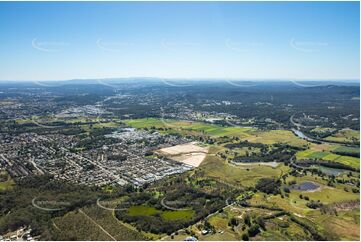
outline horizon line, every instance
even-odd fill
[[[173,77],[169,78],[165,77],[154,77],[138,76],[133,77],[117,77],[95,78],[82,78],[62,79],[58,80],[54,79],[46,80],[48,79],[20,80],[0,80],[0,82],[57,82],[78,81],[107,80],[124,79],[122,80],[131,79],[159,80],[188,81],[218,81],[222,80],[243,81],[291,81],[289,82],[296,81],[323,81],[328,82],[326,81],[333,82],[341,81],[350,82],[360,82],[360,78],[346,78],[324,79],[316,79],[318,78],[313,79],[309,78],[305,79],[295,78],[238,78],[216,77],[209,78],[205,77],[201,78],[194,77],[190,78],[178,77]]]

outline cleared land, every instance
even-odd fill
[[[202,162],[206,156],[207,152],[208,152],[208,148],[199,146],[198,147],[197,142],[193,142],[185,144],[179,145],[178,145],[161,149],[160,148],[159,153],[163,154],[177,161],[190,165],[194,167],[198,167]]]

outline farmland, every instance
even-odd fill
[[[338,142],[351,143],[358,143],[360,140],[360,132],[356,130],[347,129],[343,129],[341,130],[340,130],[336,133],[330,136],[325,138],[325,140]]]
[[[360,168],[360,159],[356,157],[338,155],[334,153],[332,153],[328,151],[317,151],[313,149],[306,149],[308,150],[301,151],[296,154],[297,159],[301,160],[306,159],[318,159],[326,161],[330,161],[346,165],[353,168],[358,169]],[[349,151],[353,152],[355,150],[351,148],[349,148],[340,147],[333,150],[336,151]]]

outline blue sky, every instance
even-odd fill
[[[358,79],[359,75],[360,47],[359,2],[230,2],[226,3],[208,2],[86,2],[37,2],[33,3],[15,2],[10,3],[0,2],[0,80],[54,80],[119,77],[211,78],[268,79],[300,79],[305,80]]]

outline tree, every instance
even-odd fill
[[[230,225],[235,226],[239,225],[238,224],[238,220],[233,217],[232,217],[230,221]]]
[[[252,225],[251,224],[251,217],[247,212],[244,217],[244,223],[248,226]]]
[[[283,189],[285,193],[290,193],[290,189],[288,187],[284,187],[284,189]]]
[[[257,217],[256,221],[259,226],[264,230],[266,230],[265,222],[263,217],[259,216],[261,217]]]
[[[282,181],[271,178],[262,178],[257,182],[256,187],[256,189],[262,192],[269,194],[275,194],[273,195],[280,193],[280,191],[279,189]]]
[[[249,237],[247,233],[243,233],[245,234],[242,234],[242,240],[244,241],[248,241],[249,239]]]
[[[254,224],[248,229],[248,233],[249,237],[253,237],[257,235],[260,231],[260,226],[258,224]]]

